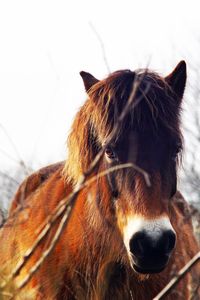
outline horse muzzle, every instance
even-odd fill
[[[133,267],[136,272],[145,274],[154,273],[158,273],[164,270],[168,262],[172,252],[175,246],[176,240],[176,236],[174,230],[166,230],[157,234],[151,234],[147,231],[143,230],[135,233],[132,237],[129,243],[130,251],[132,257],[133,263]]]
[[[126,248],[128,252],[131,265],[136,272],[145,274],[154,273],[158,273],[162,271],[166,266],[172,253],[176,243],[176,234],[169,220],[168,216],[163,216],[152,219],[145,219],[141,216],[132,216],[134,217],[129,217],[123,231],[124,235],[124,241]]]

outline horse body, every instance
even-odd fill
[[[99,174],[111,167],[130,162],[141,168],[121,169],[97,178],[79,192],[68,222],[55,246],[39,268],[23,288],[17,288],[40,258],[50,244],[60,223],[60,218],[51,225],[51,229],[12,281],[6,285],[5,290],[14,294],[15,299],[139,299],[151,300],[169,282],[170,278],[198,252],[198,246],[193,234],[192,225],[186,202],[176,190],[176,173],[177,157],[181,147],[181,135],[179,127],[179,116],[180,104],[184,89],[186,77],[185,65],[182,61],[170,76],[164,79],[149,72],[139,72],[122,71],[111,74],[106,80],[100,82],[88,73],[81,73],[89,98],[76,116],[68,142],[69,154],[67,161],[43,169],[29,177],[20,187],[12,204],[8,220],[0,233],[2,244],[0,259],[3,266],[2,279],[6,277],[16,266],[18,262],[32,246],[44,227],[45,222],[52,214],[59,203],[73,191],[73,187],[83,173],[87,171],[91,162],[104,144],[128,100],[136,75],[142,77],[137,97],[143,96],[141,101],[125,118],[119,131],[106,149],[104,157],[93,172]],[[192,275],[188,273],[166,299],[189,299],[192,285],[192,276],[199,276],[199,268],[195,267]],[[150,176],[151,186],[147,185],[144,175],[141,170],[145,170]],[[150,81],[150,88],[146,90]],[[95,174],[89,174],[90,178]]]

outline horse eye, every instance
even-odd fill
[[[174,159],[174,161],[177,157],[177,156],[181,150],[181,145],[178,144],[174,149],[172,155],[172,159]]]
[[[105,153],[108,158],[112,160],[114,160],[116,157],[116,155],[114,151],[111,147],[107,147],[105,150]]]

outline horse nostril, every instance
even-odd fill
[[[166,253],[170,253],[173,249],[175,246],[176,241],[176,237],[175,233],[171,230],[166,231],[163,235],[163,239],[164,249],[166,252]]]
[[[143,232],[136,232],[138,233],[134,234],[129,243],[131,253],[137,257],[142,257],[144,255],[145,247],[145,233]]]

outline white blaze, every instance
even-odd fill
[[[173,228],[168,217],[166,216],[161,217],[153,219],[144,219],[143,217],[137,216],[135,217],[128,217],[127,219],[127,223],[123,230],[123,233],[124,243],[127,249],[128,253],[130,253],[130,250],[129,243],[134,234],[140,231],[145,231],[146,234],[153,239],[157,240],[159,237],[164,231],[171,230],[175,233]]]

